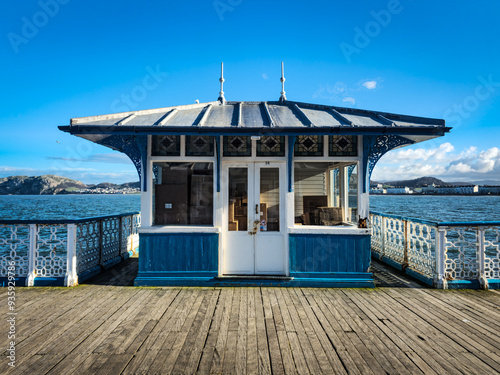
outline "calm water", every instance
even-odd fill
[[[500,196],[391,196],[370,196],[370,210],[379,212],[399,215],[443,222],[444,221],[500,221]]]
[[[0,196],[0,219],[34,219],[38,220],[49,219],[73,219],[116,214],[136,211],[140,211],[140,195],[72,195],[50,196]],[[437,221],[500,221],[500,196],[370,196],[370,210]]]
[[[69,219],[75,219],[125,213],[129,212],[140,211],[140,195],[67,195],[45,196],[4,196],[0,195],[0,220],[22,220]]]

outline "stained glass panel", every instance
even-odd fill
[[[340,135],[338,136],[329,136],[329,156],[357,156],[357,136]]]
[[[252,149],[251,144],[251,138],[248,136],[225,136],[223,139],[223,155],[227,157],[228,156],[251,156]]]
[[[285,156],[285,136],[262,136],[260,140],[257,141],[257,156]]]
[[[152,156],[180,156],[180,135],[154,135],[152,138]]]
[[[186,136],[186,156],[214,156],[214,138],[211,136]]]
[[[294,156],[323,156],[323,136],[313,135],[305,135],[303,136],[298,136],[295,143],[294,150]]]

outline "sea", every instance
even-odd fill
[[[0,196],[0,220],[39,220],[62,219],[78,219],[140,211],[140,195],[85,195],[13,196]],[[370,210],[378,212],[441,222],[446,221],[460,222],[467,221],[500,221],[500,196],[435,196],[391,195],[383,196],[371,195],[370,200]]]

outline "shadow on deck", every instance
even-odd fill
[[[100,274],[83,282],[83,284],[103,285],[124,286],[133,286],[135,277],[137,276],[138,268],[138,258],[130,258],[125,261],[116,265]],[[427,288],[428,286],[407,276],[403,273],[379,261],[372,259],[371,271],[373,274],[376,287],[405,288]]]

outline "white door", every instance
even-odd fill
[[[223,166],[224,205],[222,241],[223,245],[223,275],[285,275],[286,271],[284,198],[285,200],[285,175],[284,164],[276,163],[228,163]]]

